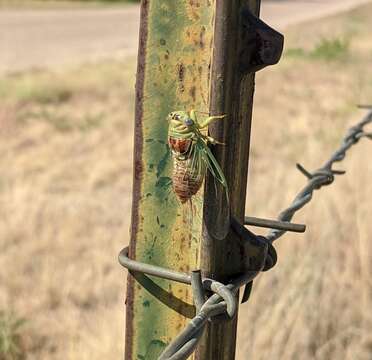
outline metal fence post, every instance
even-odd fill
[[[235,0],[142,0],[140,38],[136,91],[136,110],[132,220],[129,258],[148,264],[155,265],[186,273],[201,268],[204,275],[222,281],[245,270],[250,250],[242,247],[230,230],[230,213],[243,223],[254,81],[254,72],[278,61],[282,47],[282,37],[257,19],[260,0],[239,1]],[[132,271],[128,279],[125,360],[155,360],[195,313],[190,286]],[[188,206],[181,205],[175,197],[170,186],[171,162],[167,139],[168,124],[165,117],[171,111],[193,109],[212,114],[226,114],[226,119],[210,127],[211,135],[226,144],[213,149],[228,179],[230,191],[230,206],[221,190],[215,187],[212,179],[206,178],[205,194],[201,189]],[[236,316],[232,321],[209,325],[196,356],[197,359],[235,359]]]
[[[249,252],[230,230],[227,210],[243,224],[244,219],[250,138],[251,121],[253,101],[254,85],[255,58],[260,50],[256,48],[258,39],[256,26],[250,19],[250,14],[259,15],[260,1],[232,1],[216,0],[216,9],[213,63],[211,75],[211,114],[220,113],[227,114],[228,121],[214,124],[209,129],[212,135],[223,142],[225,146],[214,149],[216,157],[222,166],[230,188],[230,209],[225,206],[223,194],[216,194],[213,180],[210,176],[207,181],[204,203],[204,223],[201,258],[201,268],[204,276],[212,278],[225,283],[232,275],[244,272]],[[212,323],[208,325],[197,352],[197,359],[204,360],[230,360],[235,358],[237,319],[237,314],[233,320],[217,323]]]
[[[209,78],[213,40],[213,26],[214,2],[207,0],[190,1],[186,0],[142,0],[139,50],[136,89],[134,171],[131,236],[129,257],[150,264],[164,267],[179,271],[188,272],[199,267],[202,207],[202,191],[193,201],[193,220],[191,224],[186,220],[188,209],[180,205],[169,186],[172,166],[167,141],[168,123],[166,119],[168,112],[183,109],[209,112]],[[133,273],[128,277],[125,353],[125,360],[155,360],[195,313],[190,286]]]

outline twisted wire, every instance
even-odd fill
[[[311,173],[306,170],[302,165],[298,164],[296,165],[298,169],[302,173],[308,178],[308,182],[304,188],[299,192],[290,205],[280,213],[277,219],[281,221],[290,221],[296,213],[312,200],[313,194],[315,190],[318,190],[324,186],[329,185],[333,183],[336,175],[341,175],[345,174],[345,171],[335,170],[333,168],[334,163],[342,161],[351,147],[359,142],[364,137],[372,139],[372,133],[368,133],[364,131],[365,126],[372,123],[372,111],[371,109],[362,120],[354,126],[349,129],[340,146],[332,155],[328,161],[326,161],[324,165],[317,170]],[[269,242],[273,242],[285,234],[287,231],[283,230],[271,229],[266,236]],[[360,106],[363,108],[371,108],[367,106]]]
[[[237,304],[236,295],[239,289],[252,281],[264,268],[268,250],[267,246],[261,263],[257,270],[248,271],[242,275],[232,280],[230,284],[225,285],[211,279],[202,279],[199,271],[193,272],[191,275],[160,267],[139,262],[128,257],[128,247],[123,249],[119,255],[119,263],[131,272],[138,272],[186,284],[191,284],[193,291],[193,296],[197,311],[196,315],[171,343],[166,348],[157,360],[186,360],[195,350],[207,322],[220,315],[225,314],[231,319],[235,316],[237,309]],[[204,290],[208,290],[215,293],[206,300]]]
[[[194,271],[191,275],[136,261],[128,258],[128,248],[123,249],[119,255],[119,262],[131,272],[138,272],[190,285],[192,286],[194,302],[196,309],[196,315],[165,349],[157,360],[185,360],[194,352],[208,322],[221,318],[231,318],[236,315],[237,308],[236,295],[240,287],[250,284],[257,275],[266,268],[270,268],[270,262],[276,263],[270,251],[271,244],[287,232],[286,230],[271,229],[265,239],[266,245],[261,264],[257,270],[252,270],[232,280],[229,284],[225,285],[211,279],[202,279],[200,271]],[[358,123],[349,129],[340,146],[323,166],[312,173],[308,171],[301,165],[297,163],[297,167],[308,179],[308,184],[299,192],[290,205],[279,214],[278,220],[289,222],[298,211],[311,201],[314,191],[334,182],[335,176],[345,174],[343,171],[333,169],[334,163],[342,161],[345,157],[348,150],[364,137],[372,139],[372,133],[365,132],[364,127],[372,122],[372,106],[361,106],[369,110],[368,114]],[[205,290],[211,291],[213,295],[206,299]]]

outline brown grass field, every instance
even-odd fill
[[[125,276],[117,261],[117,253],[127,243],[131,201],[133,117],[135,58],[124,62],[114,61],[51,72],[42,70],[4,76],[0,80],[0,359],[5,360],[85,360],[120,359],[123,355]],[[302,359],[372,360],[372,203],[372,142],[364,140],[354,148],[339,168],[347,170],[347,175],[337,178],[335,184],[316,193],[312,203],[294,219],[309,225],[305,235],[287,235],[278,241],[279,264],[256,281],[250,302],[241,307],[239,319],[238,359]],[[296,193],[305,183],[305,179],[293,166],[298,161],[310,170],[318,168],[335,149],[348,127],[361,118],[364,112],[356,109],[356,104],[372,102],[372,4],[343,14],[290,28],[286,32],[286,50],[280,65],[262,71],[257,78],[247,211],[249,215],[273,217],[290,202]],[[25,319],[25,323],[17,324],[18,319]]]

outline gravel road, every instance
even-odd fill
[[[83,8],[37,9],[0,9],[0,73],[21,71],[33,68],[56,67],[94,61],[104,58],[121,57],[136,55],[139,23],[139,5],[128,5],[121,7]],[[323,16],[348,9],[371,0],[271,0],[263,1],[262,12],[262,18],[273,27],[283,31],[286,26],[306,20]]]

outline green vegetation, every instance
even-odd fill
[[[100,126],[103,120],[103,113],[95,114],[81,114],[75,117],[56,113],[55,109],[47,110],[49,109],[42,109],[38,111],[28,111],[20,112],[16,119],[21,123],[26,123],[32,121],[40,121],[46,123],[50,125],[56,130],[63,133],[65,132],[78,131],[85,132]]]
[[[345,59],[349,52],[349,44],[350,46],[349,40],[337,38],[333,39],[324,39],[319,42],[311,52],[310,56],[317,59],[332,60]]]
[[[128,107],[133,105],[134,70],[133,72],[134,61],[129,60],[131,66],[125,67],[120,62],[110,61],[92,65],[87,65],[62,73],[50,71],[35,71],[0,77],[0,95],[4,109],[17,109],[15,114],[6,113],[10,116],[8,123],[23,129],[39,124],[52,128],[61,134],[75,132],[88,132],[102,126],[104,122],[111,121],[116,110],[110,111],[106,110],[112,106],[122,107],[122,104],[112,105],[117,101],[125,103]],[[122,119],[118,120],[119,126],[123,126]],[[120,93],[121,97],[117,98],[116,93]]]
[[[11,98],[23,103],[35,102],[41,104],[56,104],[68,101],[72,95],[72,91],[70,87],[58,82],[40,83],[42,84],[32,81],[31,77],[23,76],[16,78],[8,78],[0,80],[0,95],[2,99]]]
[[[341,60],[346,60],[349,53],[350,45],[350,40],[345,38],[331,38],[333,39],[322,38],[311,50],[307,51],[304,49],[299,47],[293,48],[289,48],[284,54],[289,57],[300,58],[316,59],[328,61]]]
[[[93,65],[87,64],[81,67],[71,70],[68,74],[49,71],[33,71],[0,77],[0,97],[5,104],[12,104],[24,105],[28,104],[41,105],[59,105],[66,104],[79,97],[83,97],[87,100],[99,99],[106,100],[110,95],[110,90],[113,88],[117,89],[128,83],[128,76],[134,76],[130,67],[124,69],[120,62],[111,61]],[[128,94],[129,89],[126,89],[125,94]]]
[[[304,49],[302,48],[289,48],[289,49],[285,51],[285,56],[290,57],[298,58],[301,57],[305,57],[306,55],[306,53]]]
[[[22,330],[25,320],[21,318],[17,318],[13,313],[8,314],[4,312],[0,312],[0,360],[19,360],[25,358],[22,349]]]

